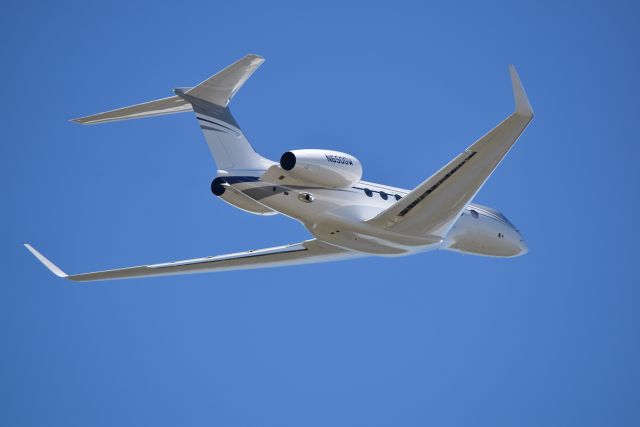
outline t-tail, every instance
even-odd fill
[[[173,96],[71,120],[74,122],[84,124],[94,124],[133,119],[190,111],[194,112],[219,171],[224,174],[227,170],[263,171],[275,163],[256,153],[230,112],[228,105],[235,94],[264,61],[261,56],[250,54],[192,88],[175,88]]]

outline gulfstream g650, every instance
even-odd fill
[[[362,165],[353,155],[325,149],[297,149],[285,152],[277,163],[255,152],[228,108],[230,100],[265,59],[255,55],[248,55],[195,87],[174,89],[174,96],[73,120],[84,125],[190,111],[194,113],[217,166],[217,176],[211,183],[211,191],[222,200],[245,211],[260,215],[282,214],[299,221],[315,238],[298,243],[238,253],[73,275],[69,276],[29,245],[24,245],[56,275],[76,282],[268,267],[339,260],[367,256],[397,256],[438,249],[496,257],[513,257],[526,253],[527,249],[520,232],[499,211],[472,203],[474,197],[533,118],[533,112],[515,69],[510,68],[516,110],[501,123],[415,188],[408,190],[362,181]]]

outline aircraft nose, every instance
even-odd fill
[[[527,253],[528,251],[528,247],[524,239],[521,236],[519,243],[520,252],[519,255],[523,255]]]

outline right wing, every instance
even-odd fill
[[[345,250],[314,239],[299,243],[264,249],[179,261],[117,269],[72,275],[68,275],[28,244],[24,246],[56,276],[79,282],[172,275],[188,274],[219,271],[239,270],[324,262],[365,256],[359,253]]]
[[[483,137],[396,203],[367,222],[373,225],[408,235],[430,235],[442,238],[447,232],[501,161],[533,118],[533,111],[530,105],[515,68],[510,66],[511,77],[516,108],[512,114]]]

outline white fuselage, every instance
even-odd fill
[[[358,159],[348,153],[316,148],[296,149],[283,153],[278,163],[263,157],[254,150],[228,108],[231,98],[264,60],[259,55],[249,54],[193,88],[175,88],[173,96],[72,120],[84,124],[101,123],[189,111],[193,112],[218,169],[218,175],[211,183],[212,193],[239,209],[261,215],[283,214],[300,222],[313,234],[314,239],[263,249],[170,262],[68,275],[27,243],[26,248],[55,275],[77,282],[286,266],[351,259],[368,255],[397,256],[439,249],[469,254],[498,257],[513,257],[527,253],[527,247],[519,231],[499,211],[472,203],[479,190],[512,147],[533,118],[533,111],[514,67],[509,66],[516,109],[504,120],[411,191],[373,183],[362,180],[363,167]]]
[[[511,257],[524,254],[527,250],[525,242],[519,231],[500,213],[484,206],[469,204],[445,236],[414,236],[391,231],[366,223],[408,194],[408,190],[362,181],[345,188],[332,188],[308,185],[280,185],[264,181],[258,171],[219,171],[225,190],[221,198],[234,206],[252,213],[267,215],[279,213],[298,220],[318,239],[339,247],[369,254],[392,256],[438,249],[443,249],[478,255],[502,257]]]

